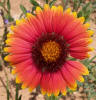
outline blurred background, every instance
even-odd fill
[[[66,96],[62,96],[60,93],[59,100],[96,100],[96,58],[95,60],[96,56],[96,0],[0,0],[0,100],[45,100],[46,98],[46,97],[41,94],[39,86],[37,89],[36,89],[31,93],[29,93],[28,89],[24,89],[24,90],[21,89],[21,85],[16,84],[15,81],[15,76],[11,74],[12,69],[8,63],[3,60],[4,56],[8,55],[5,52],[4,54],[3,48],[6,46],[5,41],[7,37],[7,34],[10,30],[10,25],[15,25],[15,21],[18,19],[24,18],[27,12],[29,12],[33,14],[35,14],[35,10],[36,6],[40,6],[42,8],[45,3],[49,3],[50,7],[53,5],[59,6],[57,5],[62,5],[64,9],[71,7],[72,11],[76,11],[78,17],[84,16],[85,18],[85,22],[89,22],[91,30],[94,30],[94,33],[92,37],[93,41],[92,45],[90,46],[94,48],[94,50],[91,54],[90,52],[91,56],[90,59],[86,59],[82,61],[81,62],[85,64],[89,70],[90,71],[90,75],[85,77],[85,82],[83,83],[78,83],[78,89],[74,92],[68,89],[68,92]],[[54,96],[52,98],[48,98],[46,99],[55,100],[56,100],[56,97],[55,99]]]

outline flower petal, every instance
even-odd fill
[[[92,51],[92,48],[86,47],[81,47],[83,46],[79,47],[76,47],[70,48],[70,52],[80,53],[84,53],[87,52]]]
[[[61,6],[60,8],[58,6],[57,10],[53,5],[52,11],[53,15],[53,18],[52,23],[54,32],[58,34],[62,34],[61,33],[65,28],[65,27],[71,23],[73,20],[74,22],[75,17],[74,19],[74,16],[73,16],[68,12],[67,11],[63,13],[62,10]],[[59,9],[61,8],[61,10]],[[54,9],[53,10],[53,8],[54,8]],[[60,14],[60,12],[61,12],[61,13]]]
[[[68,63],[66,63],[66,68],[67,68],[67,70],[69,70],[69,72],[72,74],[73,77],[74,77],[74,79],[78,80],[78,81],[83,82],[85,80],[83,78],[81,75],[83,75],[83,72],[81,70],[76,69],[75,67],[72,67],[72,65],[68,64]],[[73,66],[74,66],[74,65]]]
[[[43,76],[41,82],[41,87],[44,92],[45,90],[45,94],[46,92],[49,96],[50,95],[53,93],[56,97],[58,95],[60,91],[64,93],[66,92],[66,85],[65,81],[64,81],[62,76],[60,72],[46,73],[47,72],[43,73]]]
[[[84,72],[81,74],[85,75],[88,75],[89,73],[87,68],[81,63],[77,61],[70,61],[72,60],[66,62],[72,66],[70,67],[73,67],[77,69],[78,70]]]
[[[12,64],[15,63],[19,63],[29,59],[31,59],[32,55],[31,57],[31,54],[21,54],[17,55],[13,54],[15,55],[9,55],[4,58],[4,60],[12,63]]]
[[[92,39],[86,38],[81,38],[79,39],[75,40],[77,41],[70,42],[70,48],[77,47],[82,47],[80,46],[84,47],[88,46],[88,43],[89,45],[92,41]]]
[[[28,42],[20,38],[15,38],[17,37],[13,38],[9,38],[5,41],[8,46],[14,46],[19,47],[28,48],[29,50],[30,46],[31,48],[33,43]],[[18,41],[18,42],[17,43],[17,41]]]
[[[75,58],[79,59],[83,60],[81,59],[89,58],[91,56],[86,52],[80,52],[82,53],[74,52],[70,52],[70,55]]]
[[[61,69],[61,72],[64,79],[68,87],[72,89],[76,89],[77,88],[77,84],[76,81],[69,71],[67,70],[66,65],[67,62],[66,62]]]

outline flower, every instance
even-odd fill
[[[5,24],[8,24],[9,20],[8,22],[8,19],[5,19]]]
[[[27,10],[27,13],[30,13],[30,10]]]
[[[94,50],[88,46],[92,41],[90,38],[94,31],[88,30],[89,25],[88,23],[84,24],[84,17],[77,18],[76,12],[72,13],[70,8],[69,8],[63,12],[63,10],[62,6],[57,6],[59,7],[52,6],[52,8],[49,7],[49,5],[45,4],[44,9],[43,11],[40,7],[36,7],[36,16],[33,15],[29,13],[27,13],[27,17],[24,19],[19,20],[21,21],[16,20],[16,26],[11,26],[11,31],[12,29],[13,33],[8,33],[6,43],[9,46],[4,48],[4,51],[10,53],[4,59],[9,62],[13,66],[13,70],[12,73],[17,75],[16,76],[16,82],[19,83],[23,83],[21,88],[25,88],[28,87],[30,91],[31,91],[39,85],[41,86],[41,93],[50,95],[53,94],[56,96],[61,92],[64,96],[66,93],[66,89],[67,87],[73,90],[75,90],[77,86],[76,80],[83,82],[84,80],[82,76],[83,75],[88,75],[89,73],[86,67],[78,61],[67,60],[70,56],[75,58],[78,59],[84,59],[89,57],[89,56],[88,52]]]

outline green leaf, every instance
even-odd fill
[[[7,100],[9,100],[10,96],[9,88],[9,84],[8,77],[6,75],[7,83],[6,88],[7,96]]]
[[[91,74],[89,74],[89,78],[94,81],[96,80],[95,77]]]
[[[47,4],[48,4],[48,0],[45,0]]]
[[[19,100],[21,100],[22,96],[21,94],[18,99]]]
[[[10,0],[7,0],[7,5],[8,11],[10,14],[11,5],[10,4]]]
[[[19,17],[20,20],[24,14],[25,13],[21,13]]]
[[[8,19],[9,22],[15,21],[14,20],[10,14],[11,13],[7,13],[5,16],[5,19]]]
[[[80,3],[84,2],[82,1],[84,0],[80,0]]]
[[[25,15],[27,12],[26,8],[22,5],[20,5],[20,8]]]
[[[84,16],[85,17],[85,21],[86,23],[89,19],[91,12],[91,10],[87,10]]]
[[[7,100],[9,100],[10,95],[8,85],[8,83],[6,88],[7,94]]]
[[[89,8],[89,7],[91,3],[92,2],[88,2],[87,4],[83,6],[82,11],[85,12],[86,12],[87,8]]]
[[[78,3],[77,0],[74,0],[73,9],[73,11],[75,11],[77,7]]]
[[[30,3],[35,6],[41,6],[38,4],[39,3],[34,0],[30,0]]]
[[[63,0],[64,4],[66,1],[67,0]]]
[[[36,8],[36,6],[35,6],[33,7],[32,8],[32,13],[33,15]]]
[[[18,84],[16,84],[16,91],[15,100],[18,100],[18,93],[19,95],[18,91],[19,92],[18,88]]]
[[[49,98],[46,94],[46,98],[45,96],[46,100],[59,100],[59,96],[57,97],[52,94]]]
[[[0,6],[3,7],[4,3],[2,2],[0,2]]]
[[[92,62],[96,57],[96,56],[93,56],[89,61],[89,63],[93,63]]]
[[[80,10],[77,15],[79,17],[83,16],[83,14],[82,10]]]
[[[51,8],[53,4],[54,6],[54,3],[58,0],[52,0],[49,4],[49,5]]]

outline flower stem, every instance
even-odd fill
[[[46,100],[59,100],[60,97],[58,95],[57,97],[52,94],[51,96],[47,96],[46,94],[45,99]]]

